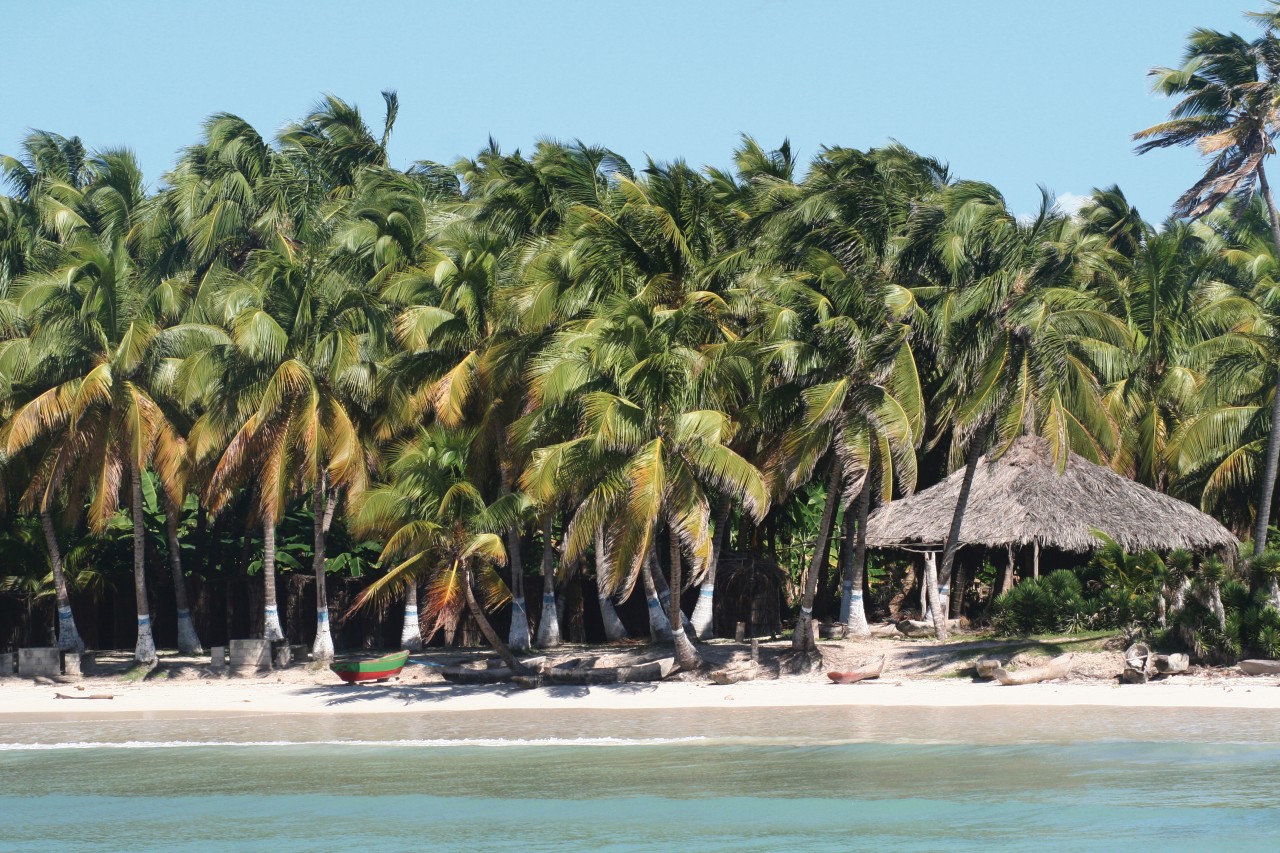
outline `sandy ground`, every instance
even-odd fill
[[[100,656],[96,671],[82,679],[0,679],[0,718],[17,714],[27,719],[71,715],[210,713],[340,713],[574,709],[651,709],[697,707],[778,707],[847,705],[921,707],[1012,706],[1082,706],[1280,709],[1280,677],[1244,677],[1235,669],[1194,668],[1188,673],[1141,685],[1120,685],[1115,677],[1123,666],[1118,640],[1061,638],[1047,641],[963,641],[944,644],[918,640],[831,641],[820,644],[821,660],[805,666],[791,657],[785,642],[761,645],[759,679],[723,687],[686,673],[665,682],[584,687],[556,686],[525,690],[510,685],[460,686],[443,682],[438,666],[467,662],[481,666],[486,654],[431,651],[416,656],[398,679],[384,684],[345,686],[326,667],[308,663],[242,677],[208,669],[208,661],[164,655],[158,668],[143,678],[128,674],[130,659],[124,654]],[[971,667],[979,657],[997,657],[1016,666],[1034,666],[1062,652],[1075,655],[1069,680],[1010,687],[975,680]],[[563,647],[550,660],[603,656],[597,665],[615,665],[669,655],[670,649],[639,644],[622,650]],[[700,647],[712,669],[749,660],[749,648],[720,640]],[[831,685],[825,672],[872,668],[883,655],[887,660],[882,678],[853,685]]]

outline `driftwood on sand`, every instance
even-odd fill
[[[76,695],[71,695],[55,692],[55,699],[101,700],[111,700],[115,698],[113,694],[98,694]]]
[[[716,684],[725,685],[747,681],[755,680],[759,673],[759,664],[755,661],[746,661],[729,665],[720,669],[714,670],[708,673],[709,678]]]
[[[1043,666],[1017,670],[1012,672],[1008,671],[1003,667],[996,668],[993,672],[993,676],[1000,684],[1008,686],[1031,684],[1049,680],[1064,678],[1069,674],[1073,655],[1067,654],[1052,659]]]
[[[927,637],[935,635],[936,627],[932,621],[927,622],[918,620],[904,619],[896,623],[895,628],[898,633],[910,637]],[[965,626],[961,619],[952,619],[947,622],[948,629],[952,631],[959,631]]]
[[[1274,660],[1251,659],[1240,661],[1238,665],[1241,671],[1247,675],[1280,675],[1280,661]]]
[[[541,684],[568,685],[591,685],[655,681],[660,680],[671,674],[675,667],[674,658],[665,658],[637,664],[613,667],[593,667],[578,660],[566,662],[567,665],[549,666],[543,665],[538,672],[517,677],[508,666],[480,669],[462,666],[443,667],[440,672],[447,682],[459,684],[495,684],[516,681],[523,687],[535,687]]]
[[[884,670],[887,656],[882,656],[877,666],[865,670],[853,671],[831,671],[827,673],[829,679],[835,684],[853,684],[861,681],[878,679]]]
[[[995,672],[1003,667],[1003,663],[999,659],[993,658],[984,658],[979,660],[975,663],[975,667],[978,677],[989,679],[995,677]]]

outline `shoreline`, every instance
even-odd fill
[[[1075,682],[1004,686],[989,683],[896,679],[850,685],[775,680],[746,682],[727,686],[686,682],[522,689],[492,686],[461,686],[437,683],[358,686],[266,683],[254,680],[141,685],[104,682],[82,684],[84,694],[111,693],[113,700],[59,700],[54,693],[78,694],[75,684],[0,681],[0,721],[10,722],[162,715],[265,715],[428,714],[452,712],[594,710],[646,710],[746,708],[862,707],[884,708],[1073,707],[1280,710],[1280,692],[1275,678],[1261,677],[1209,684],[1168,681],[1139,685]]]

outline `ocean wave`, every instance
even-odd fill
[[[43,743],[0,743],[0,752],[16,751],[80,750],[93,749],[162,749],[220,747],[252,748],[257,747],[307,747],[324,746],[347,747],[545,747],[607,746],[612,747],[676,745],[709,741],[706,737],[692,736],[673,738],[629,738],[607,737],[579,738],[454,738],[374,740],[337,739],[329,740],[209,741],[186,740],[164,741],[90,741]]]

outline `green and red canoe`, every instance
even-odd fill
[[[372,681],[384,681],[399,674],[407,662],[409,651],[405,650],[370,660],[342,661],[330,664],[330,669],[343,681],[349,683]]]

